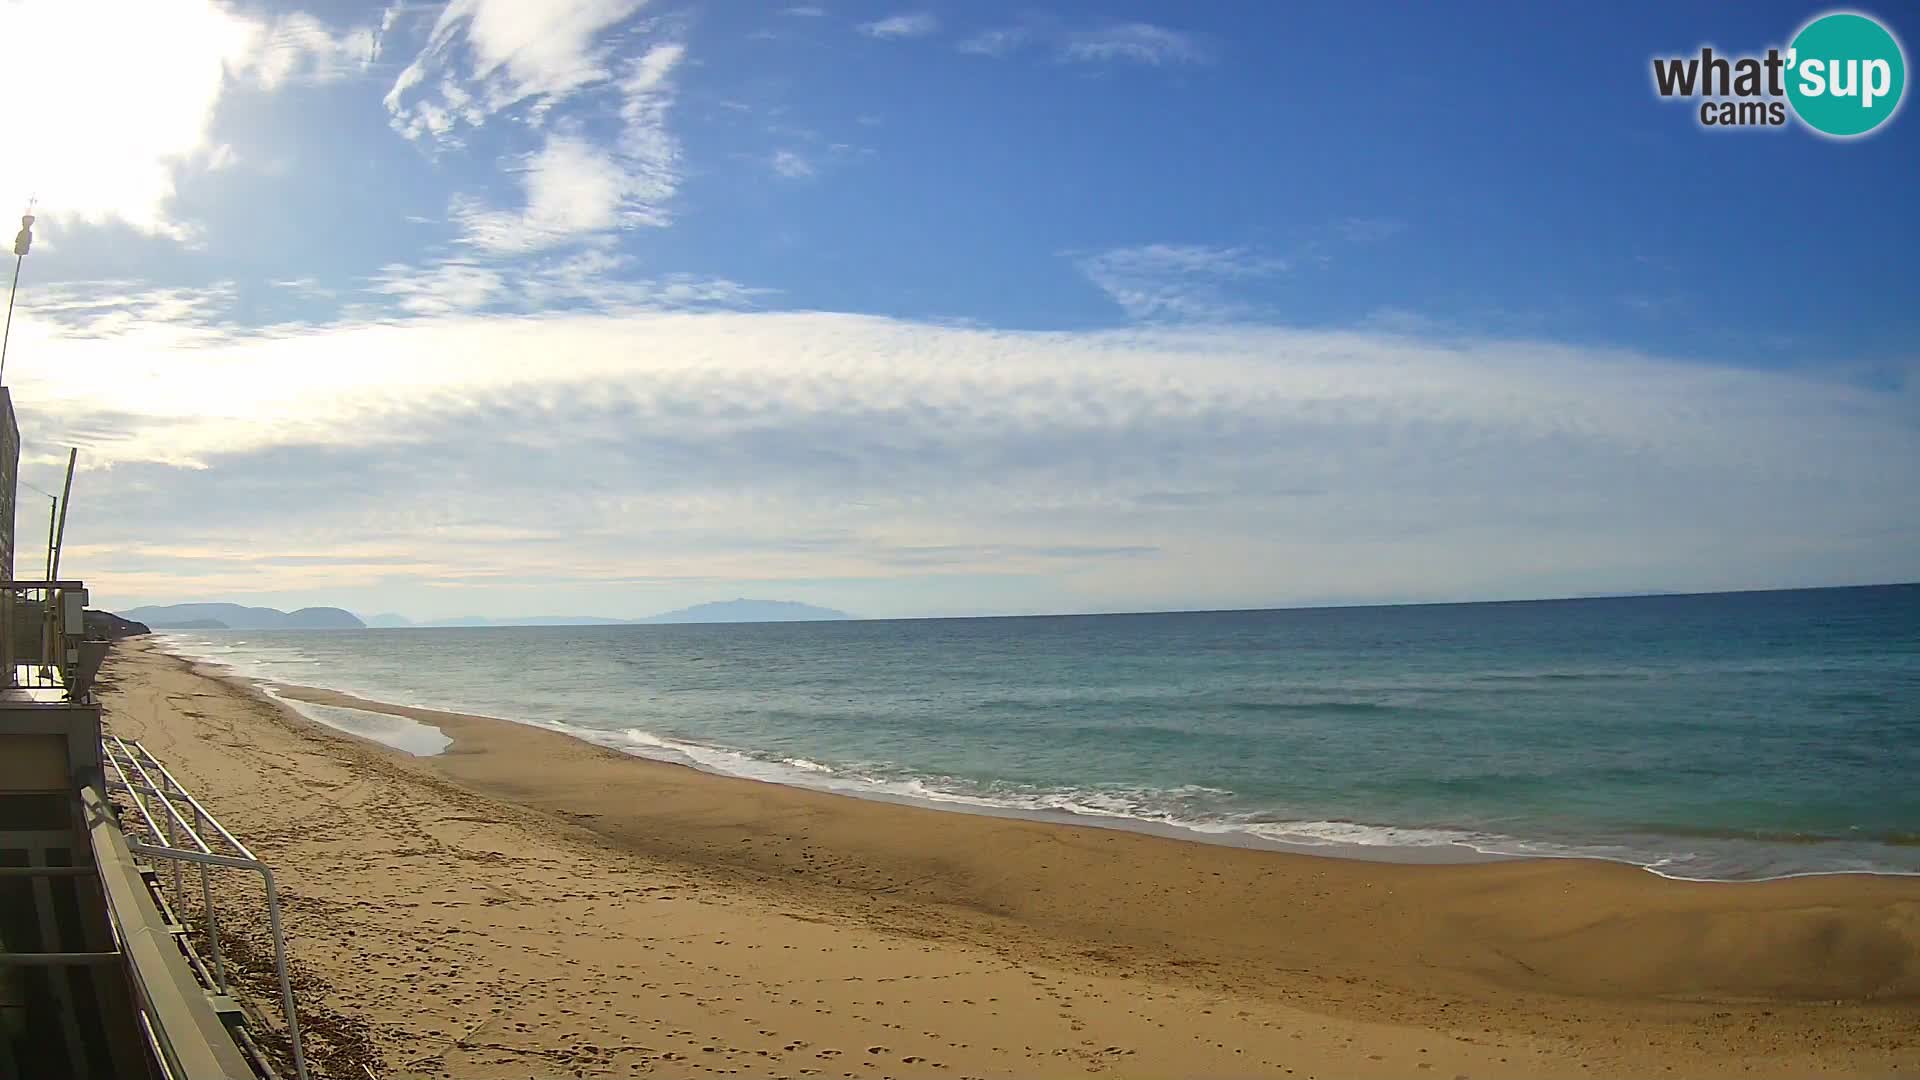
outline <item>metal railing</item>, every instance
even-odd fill
[[[273,872],[211,814],[139,741],[106,735],[101,742],[109,789],[125,793],[138,817],[122,815],[130,852],[143,858],[168,860],[172,865],[173,896],[184,899],[183,870],[195,865],[200,873],[199,892],[217,992],[231,995],[230,981],[222,951],[217,909],[213,901],[210,868],[248,870],[261,875],[280,997],[296,1080],[308,1080],[303,1045],[288,968],[279,896]],[[129,826],[140,828],[148,839],[138,840]]]

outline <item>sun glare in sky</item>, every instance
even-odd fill
[[[774,6],[596,0],[390,4],[0,2],[12,87],[0,205],[37,211],[5,374],[20,406],[26,480],[55,487],[70,445],[81,448],[69,554],[109,603],[225,600],[411,613],[636,615],[735,595],[796,600],[877,616],[1222,607],[1836,584],[1920,578],[1920,404],[1915,285],[1889,239],[1913,234],[1911,114],[1844,145],[1804,131],[1708,132],[1649,85],[1648,59],[1710,40],[1760,52],[1794,30],[1756,11],[1653,9],[1617,17],[1416,12],[1363,29],[1339,6],[1217,6],[1120,19],[1098,6]],[[1440,85],[1427,64],[1383,64],[1363,86],[1342,83],[1355,57],[1425,55],[1442,38],[1464,53]],[[1579,86],[1578,117],[1512,90]],[[1823,275],[1754,273],[1818,249]]]

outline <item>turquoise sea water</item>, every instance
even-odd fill
[[[1106,616],[702,626],[167,633],[169,647],[253,677],[334,688],[385,701],[475,712],[558,728],[624,750],[740,775],[876,796],[1188,831],[1199,837],[1314,845],[1391,857],[1460,853],[1588,855],[1627,860],[1668,876],[1733,880],[1838,870],[1920,874],[1920,585],[1850,589],[1494,604]]]

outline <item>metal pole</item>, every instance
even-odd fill
[[[287,965],[285,940],[282,928],[276,883],[270,870],[262,864],[258,868],[264,880],[271,935],[275,946],[275,962],[281,989],[283,1007],[288,1028],[291,1056],[297,1080],[308,1080],[294,997]]]
[[[45,592],[42,614],[43,632],[42,636],[40,660],[43,668],[52,662],[54,615],[51,589]],[[60,501],[58,497],[49,496],[51,501],[49,520],[49,536],[47,548],[47,579],[50,583],[53,579],[54,542],[57,510]]]
[[[25,255],[29,252],[32,240],[32,229],[35,219],[32,211],[35,200],[29,200],[27,211],[21,217],[21,228],[16,235],[13,249],[16,256],[16,265],[10,292],[4,332],[0,334],[0,384],[4,384],[4,369],[7,347],[10,342],[11,322],[21,269]]]
[[[106,964],[117,964],[125,959],[124,954],[117,952],[70,952],[0,953],[0,967],[17,966],[23,967],[68,966]],[[68,985],[63,981],[57,981],[56,986]],[[79,1038],[74,1038],[74,1044],[79,1045]]]
[[[182,887],[182,863],[175,859],[172,863],[174,904],[181,906],[184,898]],[[176,848],[180,847],[176,823],[170,815],[164,820],[167,828],[166,841],[168,847]],[[168,804],[165,795],[161,793],[162,804]]]
[[[77,457],[77,448],[71,448],[65,483],[59,502],[58,522],[56,531],[54,551],[49,573],[49,582],[58,580],[59,553],[64,541],[64,525],[70,501],[70,494]]]
[[[15,272],[13,276],[5,324],[4,334],[0,336],[0,385],[4,385],[4,368],[7,345],[10,341],[11,321],[21,268],[24,260],[24,255],[17,255]]]
[[[228,992],[228,982],[221,949],[216,911],[210,887],[209,869],[206,864],[200,864],[203,907],[211,951],[213,955],[217,987],[223,993]],[[196,802],[194,806],[195,832],[199,832],[202,827],[202,813]],[[172,784],[172,778],[168,775],[167,780]]]

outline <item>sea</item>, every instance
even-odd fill
[[[337,689],[377,701],[481,714],[554,729],[625,752],[753,779],[946,808],[1140,829],[1211,841],[1413,861],[1535,856],[1611,858],[1675,879],[1749,880],[1822,873],[1920,874],[1920,584],[1875,587],[1526,602],[1151,614],[713,625],[166,632],[165,646],[247,678]],[[307,709],[317,719],[422,754],[447,743],[433,727],[348,709]]]

